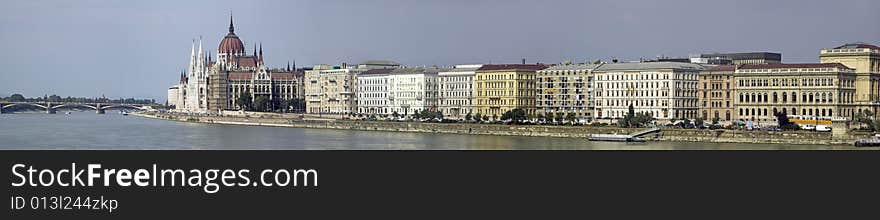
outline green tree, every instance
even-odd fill
[[[253,104],[253,100],[250,93],[246,91],[242,93],[241,93],[237,100],[238,106],[243,110],[248,111],[252,109]]]
[[[397,111],[393,111],[392,115],[394,118],[398,118],[399,117],[399,113]]]
[[[555,121],[561,123],[562,123],[565,117],[564,113],[560,112],[557,112],[555,115]]]
[[[569,113],[566,114],[565,119],[566,120],[570,123],[574,123],[576,121],[576,117],[574,113],[569,112]]]
[[[479,121],[483,121],[484,119],[483,120],[483,115],[481,113],[477,113],[476,115],[475,113],[475,120]]]
[[[522,109],[517,108],[506,112],[502,115],[501,120],[510,120],[515,123],[518,123],[522,121],[527,120],[527,116],[526,112]]]
[[[721,120],[717,117],[713,117],[715,118],[712,118],[712,125],[717,125],[719,124],[719,120]]]
[[[8,99],[8,101],[13,102],[25,102],[26,100],[26,99],[23,95],[19,94],[12,94]]]
[[[778,112],[773,115],[777,118],[777,121],[780,129],[785,130],[799,130],[800,128],[797,124],[790,122],[790,121],[785,113],[784,115],[782,112]]]
[[[259,96],[257,96],[254,100],[254,107],[256,111],[264,112],[270,110],[269,105],[269,101],[268,97],[261,95]]]
[[[473,116],[470,112],[465,115],[465,120],[469,121],[473,119]]]
[[[694,120],[694,123],[697,128],[701,128],[704,124],[705,123],[703,118],[701,117],[699,117]]]

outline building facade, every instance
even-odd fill
[[[536,97],[536,71],[546,69],[547,66],[540,64],[533,65],[529,64],[503,64],[501,65],[484,65],[475,71],[474,82],[475,89],[474,94],[474,99],[475,103],[474,110],[475,114],[479,114],[493,118],[499,118],[506,112],[515,109],[522,109],[529,115],[535,115]]]
[[[648,114],[657,119],[667,119],[671,120],[684,119],[693,119],[698,117],[697,92],[698,75],[700,71],[705,70],[705,66],[699,64],[672,62],[649,62],[645,63],[616,63],[604,64],[593,71],[596,83],[595,90],[595,114],[596,118],[615,119],[623,118],[628,112],[629,106],[633,106],[635,112]]]
[[[412,115],[418,112],[425,111],[438,111],[438,89],[439,85],[438,80],[438,73],[446,70],[435,68],[399,68],[390,72],[388,78],[388,94],[387,101],[389,110],[392,114],[396,113],[400,115]]]
[[[537,71],[536,82],[537,89],[536,106],[537,114],[546,115],[549,113],[566,115],[571,114],[582,120],[592,120],[594,111],[593,78],[593,70],[602,65],[600,64],[564,64]]]
[[[736,94],[734,75],[737,65],[724,65],[720,66],[711,67],[699,73],[698,90],[699,117],[710,122],[716,120],[721,124],[729,124],[738,118],[735,106],[736,100],[734,97]]]
[[[317,65],[313,70],[305,71],[306,112],[312,114],[335,114],[348,115],[357,113],[357,75],[364,71],[344,64],[341,66],[335,66]]]
[[[179,97],[180,93],[179,86],[177,85],[170,87],[167,92],[167,105],[170,106],[177,106],[178,104]]]
[[[473,65],[456,65],[453,69],[438,73],[439,89],[439,110],[447,117],[461,119],[465,118],[467,114],[474,114],[473,110],[474,106],[474,77],[476,70],[483,66],[480,63]]]
[[[752,64],[765,64],[782,63],[782,53],[762,52],[749,52],[747,53],[724,53],[704,54],[700,55],[700,58],[704,58],[708,61],[712,61],[722,63],[721,60],[729,60],[733,65]]]
[[[389,75],[393,69],[372,69],[362,73],[357,76],[357,92],[357,101],[358,113],[370,116],[380,116],[389,115],[393,112],[391,110],[389,96],[389,85],[390,79]]]
[[[215,57],[211,56],[207,51],[203,51],[200,39],[197,54],[195,48],[195,42],[192,47],[188,73],[181,77],[178,87],[177,111],[193,113],[219,113],[223,110],[237,110],[243,107],[238,101],[242,94],[249,95],[251,100],[264,95],[268,109],[277,109],[279,103],[292,99],[303,99],[302,81],[302,73],[298,74],[288,65],[286,69],[270,69],[265,65],[261,45],[258,51],[255,44],[253,54],[246,54],[243,41],[235,34],[232,17],[230,17],[229,31],[220,43]]]
[[[845,117],[851,119],[854,113],[856,74],[853,70],[841,64],[835,63],[825,64],[776,64],[742,65],[735,71],[734,76],[736,83],[736,109],[738,120],[760,123],[769,123],[775,125],[777,121],[774,115],[777,111],[787,115],[794,115],[828,117]]]
[[[855,102],[858,112],[869,110],[875,113],[878,112],[880,105],[880,47],[873,45],[861,43],[855,43],[851,44],[847,44],[831,49],[824,49],[820,51],[820,63],[840,63],[855,70],[857,77],[855,84],[856,89]]]

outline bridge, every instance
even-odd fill
[[[48,114],[52,114],[56,113],[56,110],[61,108],[68,107],[84,107],[89,108],[95,110],[97,114],[104,114],[105,110],[112,109],[144,109],[148,105],[140,104],[109,103],[88,103],[66,102],[59,102],[55,103],[51,102],[14,102],[0,101],[0,114],[4,113],[4,110],[10,107],[17,106],[32,106],[40,108],[45,110]]]

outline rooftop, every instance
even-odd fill
[[[837,63],[800,63],[798,64],[749,64],[743,65],[738,69],[775,69],[796,68],[834,68],[851,69],[843,64]]]
[[[706,71],[734,71],[737,69],[737,65],[720,65],[718,66],[710,67],[705,70]]]
[[[862,49],[866,48],[871,49],[880,50],[880,47],[873,45],[865,43],[850,43],[834,48],[835,49]]]
[[[621,71],[644,70],[661,70],[665,69],[682,70],[703,70],[711,66],[706,66],[704,65],[691,63],[673,62],[639,62],[635,63],[612,63],[604,64],[595,69],[595,71]]]
[[[553,66],[543,70],[541,71],[567,70],[593,70],[597,68],[603,64],[588,64],[580,63],[578,64],[566,64]]]
[[[733,60],[752,59],[756,59],[781,60],[782,58],[782,53],[762,52],[747,52],[745,53],[721,53],[705,54],[701,54],[700,57],[705,58],[716,58],[716,57],[732,59]]]
[[[547,66],[542,64],[490,64],[488,65],[484,65],[480,68],[476,70],[479,71],[483,71],[504,70],[542,70],[547,68]]]

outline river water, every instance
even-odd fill
[[[678,142],[619,143],[605,142],[590,142],[585,139],[573,138],[527,137],[443,134],[294,128],[222,125],[169,121],[122,115],[115,112],[99,115],[92,112],[76,112],[69,114],[30,113],[0,114],[0,149],[94,149],[98,150],[115,149],[135,150],[140,149],[177,149],[181,150],[222,149],[292,149],[323,150],[472,150],[484,149],[491,150],[533,150],[549,149],[622,150],[637,149],[641,150],[670,149],[682,150],[703,149],[845,149],[849,147],[764,144],[690,143]]]

